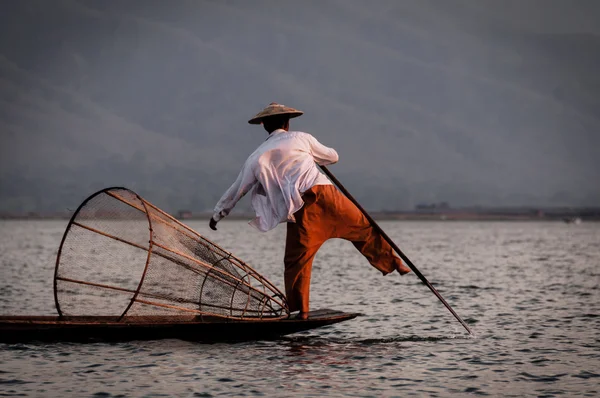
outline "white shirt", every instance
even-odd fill
[[[321,144],[312,135],[302,132],[279,129],[271,133],[265,142],[258,147],[247,159],[238,177],[234,183],[224,194],[215,207],[213,218],[218,221],[229,214],[236,204],[249,190],[253,188],[251,203],[257,217],[249,223],[261,231],[266,232],[276,227],[280,222],[295,221],[293,214],[301,208],[304,203],[300,195],[315,185],[331,185],[330,181],[318,168],[315,163],[325,165],[336,163],[339,158],[336,151]]]

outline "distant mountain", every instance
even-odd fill
[[[452,205],[600,205],[600,196],[600,30],[600,3],[592,0],[422,1],[417,2],[333,0],[298,2],[257,0],[250,2],[184,0],[170,1],[40,0],[4,1],[0,21],[0,211],[56,211],[75,207],[86,195],[106,186],[125,185],[165,209],[209,210],[236,176],[245,158],[267,135],[261,128],[247,125],[246,120],[272,100],[303,109],[306,115],[292,121],[292,128],[310,132],[341,154],[340,164],[330,168],[368,209],[402,210],[423,202],[448,202]]]

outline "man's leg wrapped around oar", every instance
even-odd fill
[[[403,275],[411,270],[403,264],[401,259],[395,256],[391,247],[379,233],[374,229],[356,206],[332,185],[316,185],[303,194],[304,206],[294,214],[296,221],[287,223],[287,232],[284,262],[285,266],[285,285],[289,308],[291,312],[300,311],[299,318],[306,318],[309,311],[309,303],[310,283],[313,260],[318,250],[325,241],[331,238],[341,238],[351,241],[373,266],[385,275],[396,270]]]

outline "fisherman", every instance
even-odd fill
[[[331,165],[338,161],[338,155],[336,151],[323,145],[307,132],[289,131],[289,119],[303,115],[302,111],[276,103],[272,103],[247,122],[251,124],[261,124],[270,135],[247,159],[237,179],[217,203],[209,225],[215,231],[217,223],[231,211],[239,200],[252,189],[252,205],[257,217],[249,224],[264,232],[274,229],[279,223],[287,222],[287,231],[284,260],[285,271],[284,276],[286,295],[290,312],[299,311],[297,319],[308,319],[310,280],[313,260],[320,246],[330,238],[341,238],[351,241],[373,266],[385,275],[397,270],[402,276],[411,270],[394,254],[392,248],[370,224],[358,208],[332,184],[316,165]]]

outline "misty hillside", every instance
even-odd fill
[[[14,0],[2,2],[0,17],[0,212],[57,211],[74,208],[85,196],[106,186],[127,186],[168,211],[211,209],[225,189],[232,183],[245,159],[267,136],[261,127],[247,125],[247,120],[273,100],[305,111],[305,115],[292,121],[292,128],[310,132],[340,153],[340,163],[330,168],[356,197],[369,209],[408,209],[418,203],[446,201],[453,205],[600,205],[600,3],[590,0],[383,1],[334,0],[314,1],[195,1]]]

